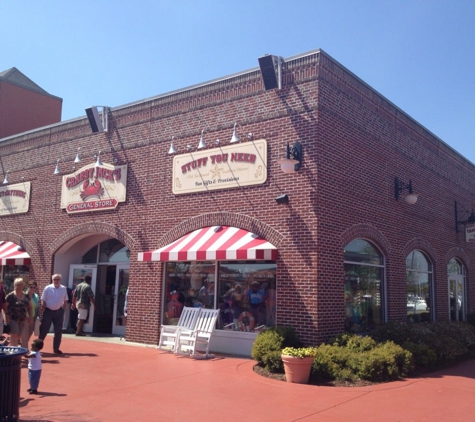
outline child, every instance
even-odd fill
[[[30,387],[27,391],[31,394],[37,394],[37,390],[39,383],[41,375],[42,369],[41,356],[40,351],[43,347],[43,340],[36,339],[31,342],[31,351],[24,357],[28,358],[28,375]]]

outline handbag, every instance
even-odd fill
[[[35,336],[39,336],[39,331],[41,322],[39,318],[36,318],[34,324],[34,328],[33,332]]]
[[[3,333],[5,334],[9,334],[10,332],[10,325],[5,323],[3,327]]]

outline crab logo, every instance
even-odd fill
[[[82,187],[82,192],[81,190],[80,196],[83,201],[92,196],[96,196],[100,199],[103,194],[104,196],[104,189],[99,181],[97,179],[92,182],[91,184],[89,180],[85,181]]]

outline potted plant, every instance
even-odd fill
[[[300,383],[308,383],[310,375],[312,364],[317,353],[317,348],[311,347],[299,348],[291,347],[287,347],[282,350],[281,356],[284,366],[287,382]]]

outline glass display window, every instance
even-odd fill
[[[202,307],[220,310],[217,329],[251,332],[270,326],[275,326],[276,316],[276,261],[226,261],[214,262],[200,261],[198,262],[168,262],[166,265],[163,314],[163,323],[173,325],[177,324],[184,306],[195,307]]]
[[[345,302],[345,330],[354,333],[363,333],[368,332],[371,328],[384,322],[383,293],[384,260],[382,255],[375,246],[366,240],[362,239],[356,239],[345,245],[344,256],[345,282],[344,304]]]
[[[413,250],[406,258],[407,295],[407,313],[409,322],[425,322],[433,320],[432,292],[432,265],[428,258],[420,250]]]

